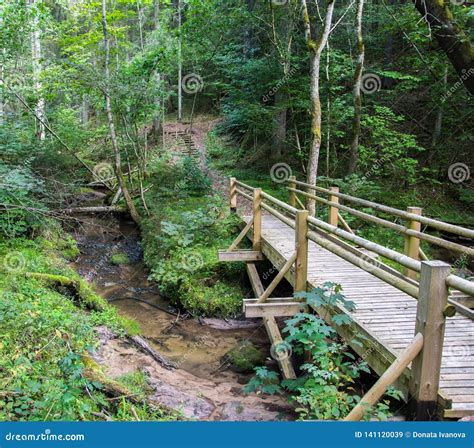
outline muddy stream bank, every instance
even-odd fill
[[[142,335],[151,347],[176,365],[176,369],[168,370],[140,351],[104,328],[98,328],[100,345],[94,356],[112,378],[140,370],[146,374],[150,382],[149,398],[181,411],[186,417],[203,420],[267,420],[292,419],[292,412],[286,401],[280,397],[259,397],[255,395],[245,395],[241,390],[253,375],[235,372],[228,367],[223,359],[225,354],[245,341],[249,341],[268,355],[269,345],[265,331],[259,322],[241,322],[242,328],[234,328],[236,323],[214,319],[193,319],[173,308],[166,299],[161,296],[157,285],[148,280],[148,272],[143,262],[139,231],[125,216],[117,214],[109,215],[81,216],[71,233],[77,242],[81,255],[72,265],[84,279],[94,283],[96,290],[114,306],[124,316],[132,318],[140,324]],[[117,253],[126,253],[131,264],[118,266],[111,264],[110,257]]]

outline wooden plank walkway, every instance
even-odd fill
[[[354,323],[350,330],[339,327],[338,331],[350,344],[355,351],[380,375],[390,366],[399,351],[407,347],[414,337],[417,301],[411,297],[360,268],[350,263],[309,240],[308,288],[312,288],[327,281],[331,281],[342,285],[344,296],[356,304],[356,311],[349,313]],[[474,327],[472,319],[459,315],[447,319],[440,385],[440,399],[447,408],[452,400],[452,408],[445,411],[445,417],[456,418],[474,414]],[[295,233],[293,229],[271,215],[262,215],[262,252],[279,270],[295,251]],[[396,386],[406,393],[408,384],[408,374],[404,374]],[[362,340],[364,348],[350,342],[358,335],[364,335],[368,340]],[[285,276],[290,283],[294,284],[294,268]],[[251,218],[247,216],[240,216],[247,223]],[[250,230],[248,237],[252,237]]]

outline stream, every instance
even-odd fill
[[[79,216],[71,234],[77,242],[81,253],[79,257],[72,265],[83,278],[95,285],[97,292],[117,308],[120,314],[133,319],[140,324],[142,336],[151,347],[176,365],[176,369],[168,370],[157,363],[149,356],[116,337],[105,328],[98,329],[101,344],[95,357],[111,377],[115,377],[140,370],[147,375],[151,388],[148,397],[172,408],[181,410],[186,417],[201,420],[266,420],[291,419],[292,411],[285,399],[276,396],[263,398],[256,395],[244,395],[241,390],[253,374],[238,373],[230,369],[223,360],[225,353],[248,340],[265,353],[270,353],[269,343],[264,329],[259,322],[237,322],[229,322],[216,319],[193,319],[173,308],[166,299],[162,297],[156,284],[148,280],[148,272],[144,264],[139,232],[135,224],[124,214]],[[111,264],[110,257],[116,253],[126,253],[131,264],[118,266]],[[101,194],[97,192],[86,198],[88,206],[94,200],[100,200]]]

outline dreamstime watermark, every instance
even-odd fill
[[[276,182],[277,183],[285,183],[292,175],[292,170],[290,166],[288,164],[284,163],[276,163],[271,167],[270,174],[272,181]]]
[[[204,260],[201,254],[197,253],[191,253],[187,254],[182,255],[181,263],[183,268],[184,269],[189,272],[193,272],[197,271],[203,267],[204,265]]]
[[[376,259],[371,257],[367,255],[363,255],[359,260],[359,266],[365,271],[370,273],[381,267],[381,262]]]
[[[288,0],[271,0],[272,4],[278,6],[282,6],[288,4]]]
[[[449,90],[440,97],[441,102],[444,102],[449,98],[458,90],[464,85],[464,81],[466,81],[469,77],[474,75],[474,69],[471,67],[468,71],[464,70],[463,69],[462,74],[457,82],[451,86]],[[454,3],[457,4],[463,4],[461,3]]]
[[[5,436],[5,440],[9,442],[11,441],[15,442],[19,442],[42,441],[55,441],[80,442],[85,441],[85,434],[53,434],[50,429],[46,429],[43,433],[32,433],[20,434],[8,432]]]
[[[207,333],[199,337],[193,345],[191,349],[184,353],[174,364],[179,369],[185,363],[188,358],[200,348],[204,346],[208,346],[213,347],[213,341],[211,333],[208,331]]]
[[[194,94],[202,91],[204,87],[204,82],[202,78],[199,74],[191,73],[192,74],[185,75],[182,79],[182,90],[186,93],[190,94]]]
[[[469,359],[471,355],[471,350],[470,346],[465,343],[461,341],[449,341],[444,344],[443,351],[443,357],[446,364],[448,365],[456,363],[456,365],[460,361],[465,361]]]
[[[283,341],[272,344],[270,352],[273,359],[277,361],[282,361],[287,359],[291,357],[292,355],[292,349],[291,345],[287,342],[286,341]]]
[[[293,77],[293,75],[297,73],[297,72],[296,68],[293,68],[284,77],[280,79],[274,87],[262,97],[263,102],[265,103],[269,102],[271,98],[275,96],[278,91]]]
[[[106,162],[102,162],[94,166],[93,171],[93,175],[96,181],[100,182],[104,182],[110,180],[114,177],[114,170],[112,165],[111,164]]]
[[[3,266],[6,271],[12,273],[16,273],[21,272],[25,269],[26,265],[26,260],[22,253],[18,252],[9,252],[4,256],[3,261]]]
[[[464,182],[470,179],[470,171],[469,167],[465,164],[460,162],[456,162],[458,163],[451,164],[448,169],[448,177],[451,182],[455,184],[459,184]]]
[[[377,75],[373,73],[367,73],[362,76],[361,85],[361,89],[363,93],[368,94],[372,94],[379,91],[382,87],[382,83],[381,78]]]

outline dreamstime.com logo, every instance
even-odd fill
[[[449,180],[453,183],[458,184],[462,183],[470,179],[470,175],[471,175],[469,167],[466,164],[458,162],[453,164],[449,166],[448,172],[448,176]]]
[[[185,93],[190,94],[194,94],[202,91],[204,87],[204,82],[202,78],[199,74],[192,73],[187,75],[182,78],[182,89]]]
[[[273,165],[270,171],[271,180],[277,183],[284,183],[292,176],[292,172],[291,168],[288,164],[284,163],[278,163]]]
[[[5,436],[5,441],[19,442],[40,441],[58,441],[79,442],[85,441],[85,434],[53,434],[50,429],[46,429],[43,433],[32,433],[20,434],[8,432]]]
[[[292,355],[292,349],[291,345],[287,342],[285,341],[281,341],[283,342],[274,343],[271,347],[270,353],[272,358],[277,361],[282,361],[287,359],[291,357]]]

